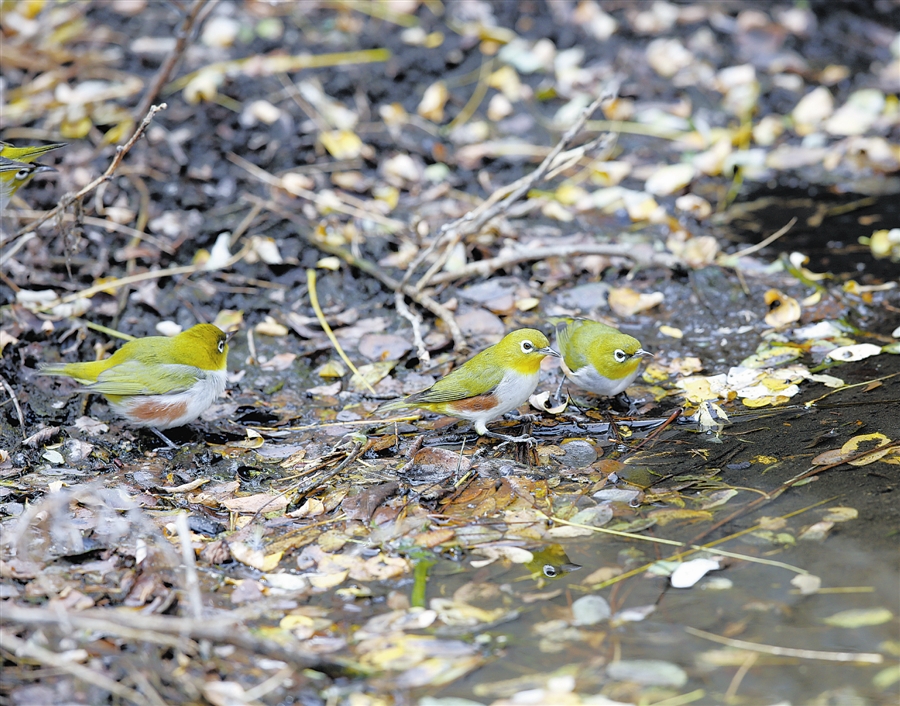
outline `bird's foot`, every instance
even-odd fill
[[[512,420],[521,423],[533,423],[541,418],[541,414],[520,414],[511,412],[504,414],[504,418]]]
[[[612,405],[613,409],[618,412],[629,415],[635,415],[637,412],[637,408],[633,400],[628,395],[626,392],[621,392],[614,397]]]
[[[495,448],[498,450],[512,443],[524,443],[531,447],[536,447],[538,444],[538,440],[529,435],[511,436],[488,431],[487,435],[493,438],[501,439],[504,441]]]

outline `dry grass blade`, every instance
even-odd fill
[[[325,317],[318,300],[316,285],[317,281],[316,273],[314,269],[307,269],[307,278],[310,301],[316,316],[326,335],[338,354],[354,374],[358,377],[373,396],[377,394],[372,386],[359,371],[344,351],[332,330]]]
[[[283,181],[243,158],[233,153],[228,153],[227,158],[233,163],[240,167],[259,180],[271,186],[285,190],[292,194],[306,199],[317,205],[323,204],[320,195],[312,191],[293,186],[289,189],[285,188]],[[372,210],[367,210],[339,200],[330,200],[327,204],[328,209],[340,212],[352,217],[373,221],[378,223],[391,233],[398,232],[406,229],[406,225],[401,221],[386,217]]]
[[[574,523],[560,518],[544,514],[538,510],[548,521],[558,524],[610,535],[647,542],[672,546],[689,548],[694,551],[705,551],[709,553],[754,563],[768,565],[786,569],[799,574],[806,574],[810,572],[800,568],[783,562],[717,549],[710,546],[704,546],[667,539],[654,537],[578,523]]]
[[[724,637],[688,626],[684,630],[692,635],[721,644],[736,648],[777,656],[840,662],[857,662],[871,664],[882,664],[884,659],[880,653],[862,653],[836,652],[790,648],[768,645]]]

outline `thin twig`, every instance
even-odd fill
[[[202,619],[203,615],[203,605],[200,590],[194,552],[187,520],[187,513],[181,510],[175,518],[175,527],[178,534],[185,574],[184,590],[187,595],[190,617],[197,620]]]
[[[718,539],[696,548],[685,549],[665,558],[666,561],[679,561],[700,551],[704,551],[733,540],[761,529],[761,525],[755,525]],[[610,579],[591,585],[590,590],[598,591],[625,580],[644,573],[652,567],[655,560],[629,570]],[[833,502],[835,498],[826,498],[811,505],[781,516],[782,519],[788,519],[799,515],[826,504]]]
[[[0,630],[0,647],[17,657],[32,659],[40,663],[60,670],[67,673],[84,682],[116,695],[129,702],[143,706],[154,706],[140,692],[125,686],[114,680],[90,668],[66,659],[58,654],[31,642],[18,638],[9,631]]]
[[[82,216],[79,221],[87,225],[92,225],[103,228],[109,231],[115,231],[139,240],[149,242],[164,252],[170,255],[174,254],[174,250],[171,245],[159,238],[131,227],[106,219],[88,216]],[[17,240],[13,248],[6,248],[4,242],[0,240],[0,247],[4,250],[0,256],[0,265],[13,256],[20,248],[32,238],[36,236],[32,231]],[[36,211],[18,211],[19,216],[37,218],[44,212]],[[59,216],[57,221],[72,222],[76,220],[75,215],[66,213]]]
[[[27,437],[25,430],[25,422],[23,412],[14,390],[1,375],[0,378],[0,383],[8,394],[16,410],[20,425],[20,429],[24,441]]]
[[[206,270],[205,264],[194,264],[196,265],[178,266],[161,270],[153,270],[110,281],[84,289],[66,296],[59,300],[37,307],[32,311],[39,312],[48,310],[60,305],[71,303],[81,298],[89,298],[98,293],[117,289],[121,287],[143,281],[184,274],[192,274]],[[229,259],[220,269],[227,269],[239,262],[252,247],[248,244],[240,251]]]
[[[0,236],[0,248],[2,248],[2,252],[0,252],[0,268],[19,251],[26,244],[31,240],[37,237],[35,233],[29,232],[18,238],[11,247],[7,247]]]
[[[329,480],[347,467],[361,455],[369,447],[370,443],[363,444],[355,443],[355,447],[344,460],[335,467],[324,474],[315,477],[309,480],[303,485],[298,487],[295,493],[293,502],[304,496],[314,487],[322,486]]]
[[[359,371],[347,355],[340,344],[325,317],[318,300],[316,285],[317,279],[316,273],[313,268],[307,269],[308,290],[311,304],[315,314],[326,335],[340,357],[373,395],[377,395],[376,391],[368,381]]]
[[[413,311],[407,306],[402,292],[398,291],[395,294],[395,307],[397,311],[401,316],[409,321],[412,328],[414,343],[421,366],[427,366],[430,362],[430,355],[425,345],[421,331],[422,318],[418,313]]]
[[[746,675],[759,658],[759,653],[755,652],[751,652],[736,672],[730,683],[728,688],[725,693],[723,700],[727,703],[731,703],[738,691],[739,687]]]
[[[443,252],[416,284],[415,289],[420,292],[429,283],[431,278],[443,265],[454,246],[466,236],[477,232],[490,220],[508,209],[510,205],[529,192],[535,183],[542,179],[556,159],[581,130],[589,117],[595,112],[602,102],[618,93],[619,83],[617,79],[610,82],[597,97],[582,113],[533,172],[519,180],[512,186],[502,187],[480,206],[444,228],[442,234],[412,262],[402,280],[401,285],[409,282],[416,268],[433,252],[439,248],[443,248]]]
[[[777,656],[840,662],[858,662],[870,664],[883,664],[883,656],[878,653],[862,653],[836,652],[782,647],[757,643],[724,637],[685,625],[685,631],[692,635],[721,644],[736,648]]]
[[[17,237],[29,232],[35,230],[38,226],[62,212],[75,202],[93,191],[101,184],[109,181],[125,156],[144,132],[158,112],[167,108],[167,104],[163,103],[155,106],[151,106],[148,112],[131,137],[125,144],[117,146],[112,162],[104,173],[85,186],[73,195],[69,194],[63,196],[55,207],[33,222],[17,231]]]
[[[743,249],[730,255],[725,256],[728,260],[732,259],[736,260],[740,258],[754,253],[766,247],[790,231],[790,230],[797,221],[797,217],[793,217],[787,224],[777,231],[760,242],[756,244]]]
[[[52,626],[73,631],[87,631],[168,645],[176,637],[186,640],[209,640],[214,643],[227,644],[297,665],[311,668],[323,663],[316,655],[304,653],[301,643],[282,636],[283,643],[257,637],[241,624],[246,618],[236,613],[222,613],[213,620],[208,617],[198,620],[166,615],[144,615],[127,610],[105,609],[90,609],[70,612],[45,608],[33,608],[4,604],[0,617],[0,622],[7,624]],[[134,631],[141,631],[136,637]]]
[[[176,43],[157,72],[151,84],[140,103],[134,112],[135,117],[144,114],[156,98],[164,85],[169,79],[177,63],[182,56],[192,35],[195,23],[199,25],[202,19],[198,21],[201,12],[209,0],[195,0],[176,35],[177,39]],[[207,15],[214,7],[219,0],[213,0],[203,15]]]
[[[659,253],[650,249],[645,253],[631,245],[593,243],[578,245],[563,245],[529,249],[480,261],[470,263],[455,271],[437,274],[430,279],[430,284],[442,284],[474,276],[487,276],[497,270],[523,262],[542,260],[549,258],[568,258],[587,255],[601,255],[626,258],[647,265],[653,264],[671,268],[680,264],[682,260],[670,253]]]

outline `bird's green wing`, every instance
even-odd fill
[[[114,366],[101,373],[95,382],[85,387],[84,392],[94,392],[106,395],[137,395],[176,394],[190,389],[201,375],[201,371],[192,366],[171,364],[160,364],[151,366],[132,360]]]
[[[408,404],[427,403],[439,403],[452,402],[489,393],[500,383],[504,376],[505,370],[502,365],[498,364],[486,355],[491,349],[487,349],[436,382],[429,388],[413,395],[405,400]]]
[[[557,324],[557,341],[560,353],[568,369],[573,372],[579,370],[589,364],[584,348],[578,345],[579,339],[578,333],[582,328],[579,322],[573,320],[567,323],[564,322]]]

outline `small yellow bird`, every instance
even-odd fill
[[[13,195],[39,173],[57,171],[53,168],[48,166],[18,161],[0,156],[0,212],[5,211]]]
[[[637,339],[605,324],[582,318],[563,318],[551,320],[556,324],[557,338],[562,360],[561,367],[566,377],[578,387],[601,396],[616,396],[624,392],[638,374],[641,358],[653,355],[644,350]]]
[[[530,437],[513,437],[488,431],[486,424],[515,409],[528,400],[539,382],[541,361],[546,356],[560,357],[558,353],[549,347],[549,341],[543,333],[534,329],[519,329],[508,334],[498,343],[484,350],[425,390],[400,400],[382,406],[381,411],[408,408],[418,408],[474,422],[476,433],[503,439],[508,442],[530,441]]]
[[[225,391],[228,342],[230,336],[211,324],[199,324],[173,337],[151,336],[129,341],[107,359],[91,362],[48,364],[41,366],[40,374],[71,377],[85,386],[79,392],[103,394],[115,412],[137,427],[150,427],[171,446],[170,441],[157,431],[187,424],[197,419]]]

